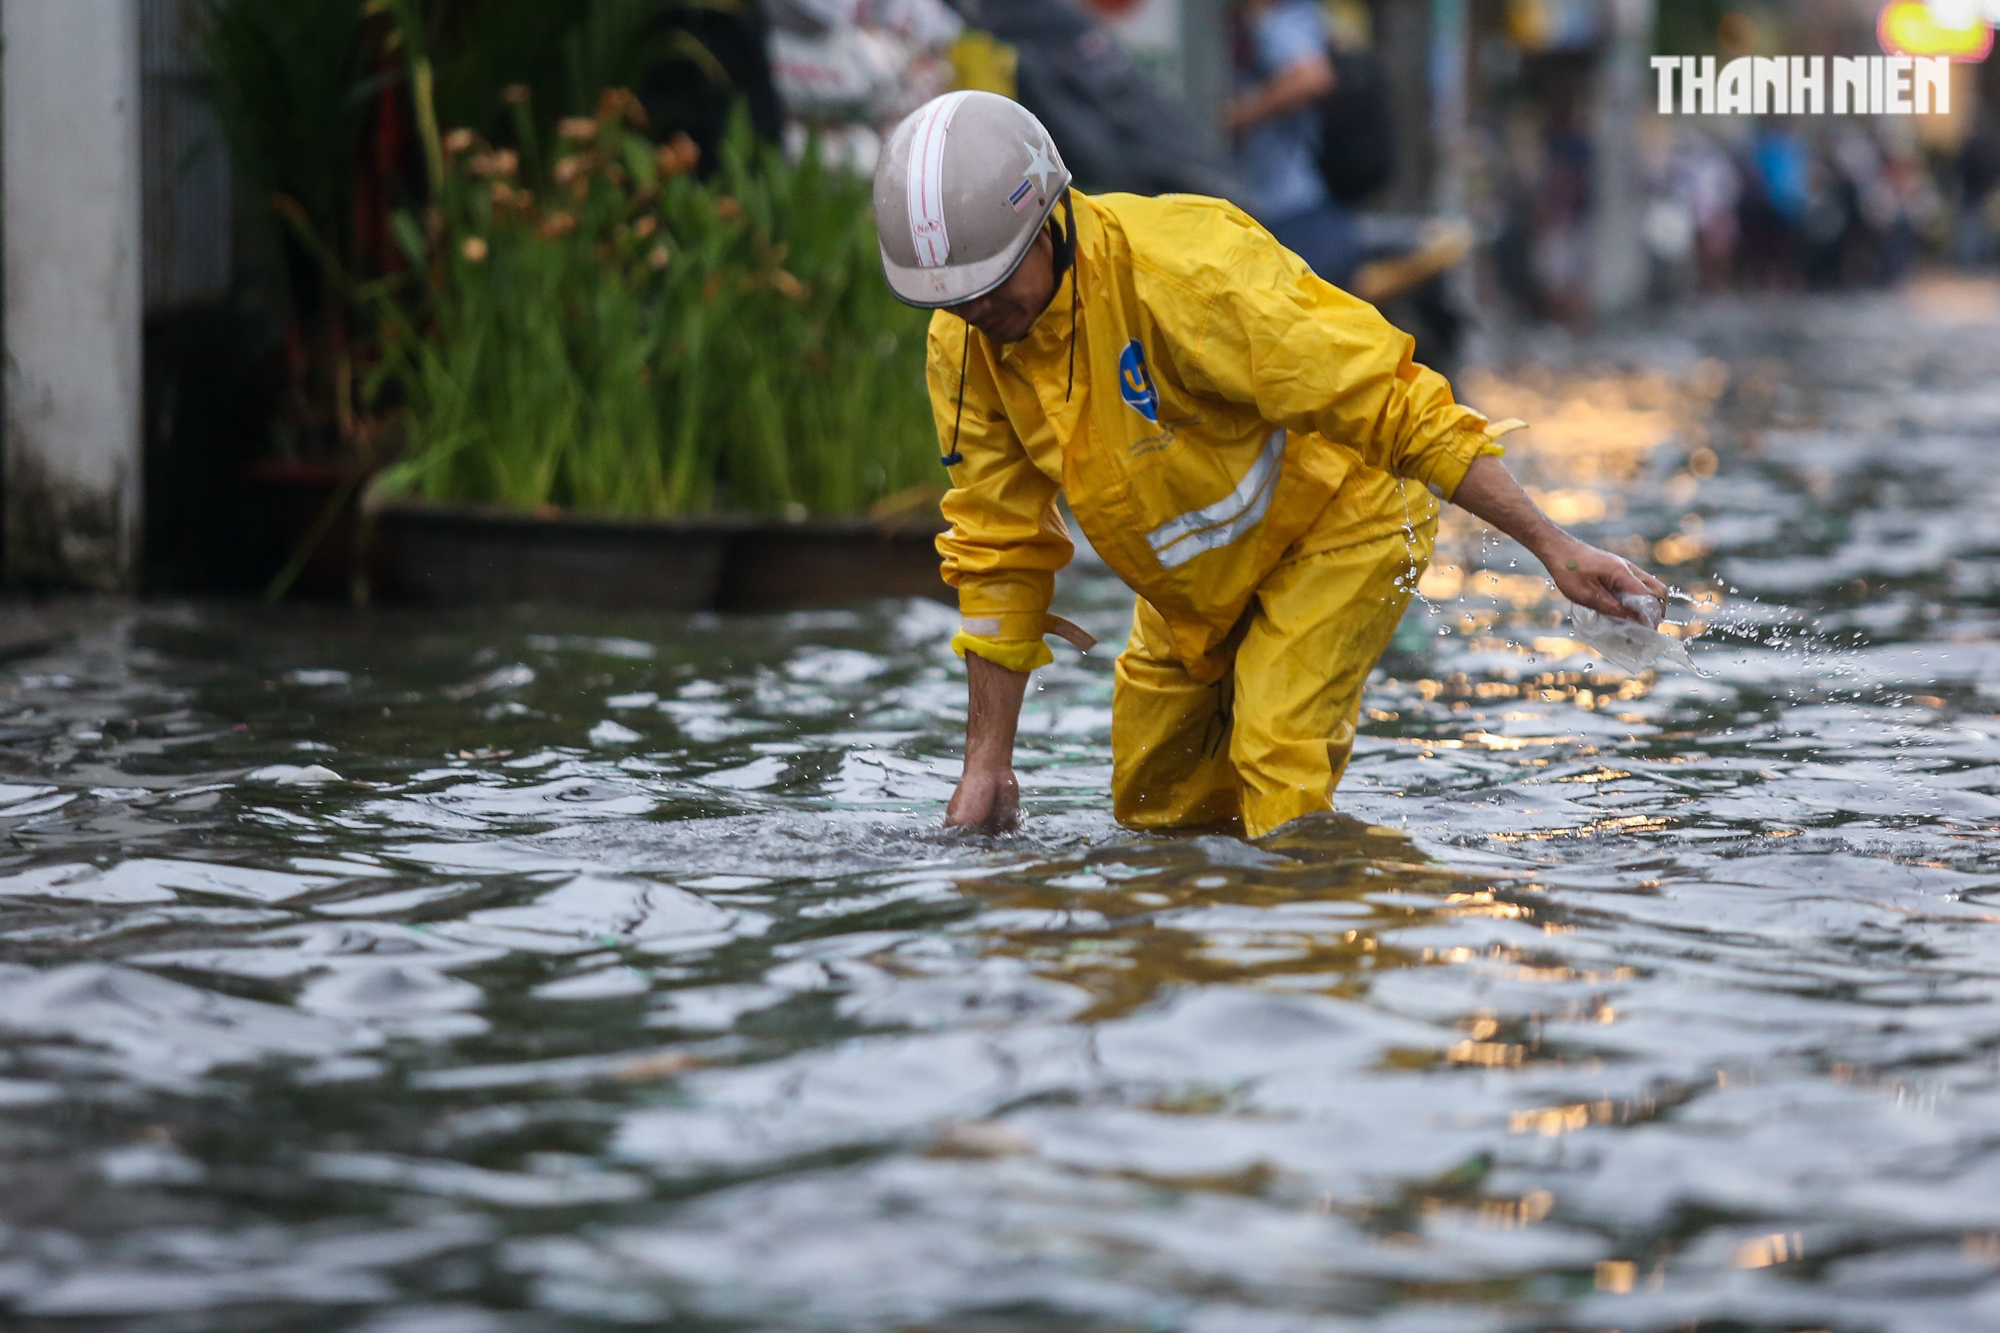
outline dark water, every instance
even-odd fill
[[[926,603],[748,621],[143,608],[0,670],[0,1325],[29,1329],[363,1329],[376,1333],[625,1328],[1320,1331],[2000,1329],[2000,718],[2000,301],[1987,289],[1934,287],[1831,304],[1715,307],[1621,342],[1531,344],[1468,396],[1541,423],[1516,454],[1551,506],[1603,540],[1670,560],[1706,675],[1625,681],[1576,650],[1525,564],[1459,526],[1378,683],[1340,817],[1250,843],[1126,836],[1107,817],[1109,664],[1129,603],[1100,573],[1070,580],[1065,607],[1111,643],[1043,673],[1023,732],[1030,826],[997,842],[942,835],[963,700],[944,609]]]

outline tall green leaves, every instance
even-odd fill
[[[546,133],[556,116],[589,112],[605,88],[634,86],[646,70],[678,49],[679,20],[695,8],[734,8],[735,0],[458,0],[367,0],[368,8],[394,20],[397,44],[405,55],[420,55],[435,68],[436,112],[445,124],[471,127],[489,135],[511,135],[513,118],[505,101],[509,87],[535,87],[543,118],[538,128]]]
[[[866,183],[756,144],[740,121],[710,182],[696,181],[686,140],[657,148],[631,127],[640,118],[629,94],[607,93],[596,119],[564,121],[551,174],[530,191],[518,157],[461,130],[446,139],[451,158],[435,237],[405,216],[399,234],[431,283],[422,319],[408,322],[390,307],[406,401],[406,452],[378,489],[438,501],[637,515],[736,511],[848,513],[935,476],[935,447],[922,374],[925,316],[896,304],[879,278]]]
[[[335,255],[349,257],[353,186],[368,117],[368,65],[359,0],[213,0],[207,11],[206,53],[212,97],[230,146],[234,168],[265,195],[282,194],[298,202]]]
[[[667,103],[719,105],[729,80],[689,30],[746,0],[206,0],[213,91],[241,172],[272,205],[290,280],[287,407],[280,437],[363,470],[401,445],[382,487],[441,500],[625,514],[676,514],[715,510],[851,512],[938,475],[921,374],[925,317],[895,304],[879,279],[865,184],[755,143],[741,122],[706,183],[694,179],[692,146],[658,149],[637,131],[645,118],[629,93],[599,94],[669,70],[694,70]]]

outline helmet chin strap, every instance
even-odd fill
[[[957,400],[950,451],[939,460],[947,468],[961,464],[964,460],[958,445],[962,423],[963,407],[967,374],[969,367],[970,340],[973,329],[967,321],[964,325],[964,338]]]
[[[1080,275],[1076,270],[1077,234],[1070,192],[1066,188],[1062,201],[1064,223],[1058,226],[1052,214],[1049,222],[1054,244],[1054,276],[1059,285],[1066,273],[1070,275],[1072,292],[1067,382],[1064,402],[1070,401],[1074,386],[1075,356]]]
[[[1065,221],[1058,223],[1052,212],[1048,223],[1053,243],[1054,278],[1058,283],[1074,266],[1077,247],[1074,216],[1069,194],[1066,190],[1061,205]]]

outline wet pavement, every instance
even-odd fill
[[[1041,674],[1022,730],[1029,827],[997,841],[943,835],[963,702],[946,609],[925,602],[751,620],[157,606],[110,612],[60,646],[0,666],[0,1322],[16,1329],[494,1331],[580,1328],[1318,1331],[1964,1329],[2000,1327],[2000,572],[2000,291],[1936,281],[1901,294],[1711,305],[1617,338],[1528,337],[1464,393],[1491,413],[1535,420],[1512,453],[1554,514],[1670,573],[1702,676],[1621,677],[1578,649],[1525,557],[1456,522],[1375,686],[1339,816],[1262,841],[1127,836],[1107,815],[1109,666],[1130,602],[1100,570],[1067,578],[1062,608],[1108,641]]]

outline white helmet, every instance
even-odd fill
[[[1073,180],[1047,131],[1033,114],[1007,98],[984,92],[955,92],[933,99],[903,121],[884,147],[874,181],[874,204],[880,250],[887,283],[898,298],[913,306],[936,308],[971,300],[1000,286],[1014,271]]]

